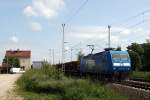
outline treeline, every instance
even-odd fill
[[[133,43],[127,47],[131,60],[132,70],[141,71],[150,71],[150,41],[146,40],[148,41],[145,43],[140,44],[136,43]]]

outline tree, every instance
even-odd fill
[[[12,67],[20,67],[20,63],[18,58],[8,57],[5,56],[4,60],[3,58],[3,63],[7,63],[8,64]]]
[[[133,70],[140,70],[143,66],[143,58],[142,60],[143,56],[144,50],[141,45],[141,44],[136,43],[132,43],[131,45],[127,47],[127,48],[129,52],[129,54],[131,58],[131,65],[133,66]]]
[[[141,60],[139,54],[137,52],[130,50],[128,50],[128,51],[131,61],[132,70],[140,70],[142,65],[141,62]]]
[[[143,68],[143,70],[150,70],[150,60],[149,62],[150,58],[150,43],[146,42],[148,43],[143,43],[142,46],[144,50],[144,52],[142,56]]]
[[[141,45],[136,43],[132,43],[131,45],[126,48],[129,50],[131,50],[137,53],[141,56],[144,52],[144,51]]]
[[[138,65],[140,64],[141,63],[142,64],[142,68],[140,67],[141,70],[150,71],[150,60],[149,62],[150,58],[150,39],[148,39],[147,38],[146,43],[141,44],[133,43],[131,45],[127,47],[128,51],[130,51],[129,53],[131,57],[131,60],[133,67],[137,68],[135,67],[136,63],[139,63]],[[140,63],[138,61],[138,59],[140,59]],[[134,58],[136,57],[134,56],[140,56],[138,57]],[[132,52],[131,51],[134,51],[134,53]],[[136,51],[137,54],[135,54]],[[138,67],[140,66],[138,66],[136,66]]]
[[[13,61],[12,65],[15,67],[20,67],[20,63],[18,58],[14,58]]]

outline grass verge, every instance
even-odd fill
[[[47,65],[45,65],[44,64],[43,69],[39,69],[29,70],[25,73],[18,79],[16,83],[17,85],[17,91],[20,95],[24,97],[25,100],[126,100],[128,99],[115,93],[109,88],[97,83],[94,83],[88,80],[84,79],[78,79],[68,78],[63,75],[63,73],[55,69],[55,67]]]
[[[141,79],[150,80],[150,72],[141,72],[135,71],[131,74],[131,78],[136,79]]]

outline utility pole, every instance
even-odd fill
[[[62,24],[63,31],[62,42],[62,71],[65,71],[64,62],[64,40],[65,28],[65,24]]]
[[[49,49],[49,64],[52,65],[51,56],[51,49]]]
[[[110,30],[111,26],[109,24],[108,26],[108,48],[110,48]]]
[[[72,53],[73,49],[71,47],[71,62],[72,60]]]
[[[54,66],[55,62],[54,59],[55,61],[54,49],[53,50],[53,64]]]

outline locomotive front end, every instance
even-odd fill
[[[127,51],[112,51],[110,52],[111,56],[111,59],[112,63],[111,61],[112,65],[112,70],[115,72],[130,72],[131,70],[131,63],[129,55]]]

